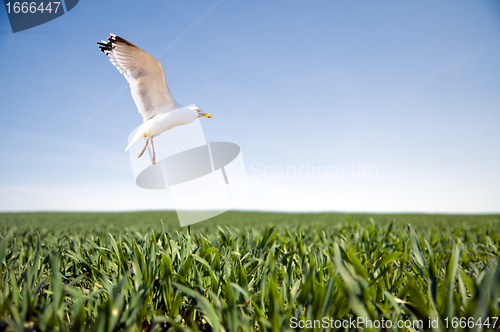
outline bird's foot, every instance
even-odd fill
[[[149,140],[149,138],[148,138],[145,145],[140,152],[137,157],[138,158],[139,158],[143,155],[146,150]]]
[[[155,164],[156,164],[156,155],[153,142],[153,138],[151,138],[150,143],[151,141],[152,155],[152,163]]]

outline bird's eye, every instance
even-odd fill
[[[196,112],[199,112],[199,109],[196,109]]]

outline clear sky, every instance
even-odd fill
[[[239,209],[287,211],[441,212],[487,213],[500,211],[500,6],[498,0],[391,0],[225,0],[100,1],[82,0],[73,10],[55,20],[26,31],[12,34],[5,9],[0,8],[0,211],[31,211],[52,210],[81,211],[173,209],[172,200],[167,191],[146,190],[136,187],[125,148],[129,132],[142,122],[125,80],[94,44],[112,32],[124,37],[161,60],[170,88],[178,103],[195,104],[214,117],[202,122],[208,141],[230,141],[241,145],[250,187],[246,203]]]

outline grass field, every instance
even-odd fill
[[[374,331],[402,331],[425,330],[448,331],[497,330],[500,310],[500,215],[461,216],[439,215],[290,214],[230,212],[188,228],[180,228],[174,212],[140,212],[134,213],[38,213],[0,214],[0,331],[164,331],[168,330],[219,331],[282,331],[291,330]]]

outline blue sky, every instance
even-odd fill
[[[496,0],[411,1],[387,0],[341,1],[249,0],[129,1],[81,1],[73,10],[55,20],[23,32],[12,34],[5,9],[0,9],[0,172],[0,211],[38,211],[45,210],[84,211],[173,209],[170,193],[136,188],[125,148],[129,132],[142,122],[124,79],[94,44],[114,32],[142,48],[162,61],[170,88],[177,101],[185,105],[194,103],[214,116],[203,120],[207,141],[231,141],[241,145],[250,188],[247,201],[238,208],[249,210],[304,211],[419,212],[487,213],[500,211],[500,6]]]

